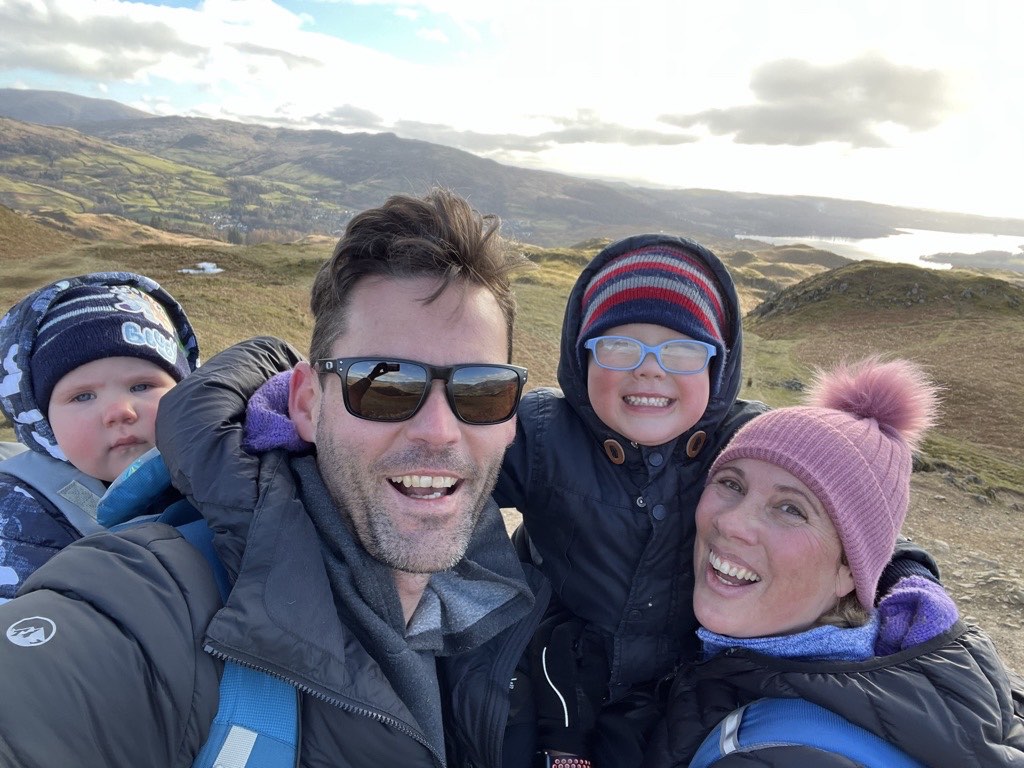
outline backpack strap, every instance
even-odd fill
[[[768,698],[754,701],[730,713],[706,737],[690,764],[690,768],[707,768],[729,753],[748,752],[775,747],[802,745],[828,753],[842,755],[867,768],[926,768],[922,764],[873,733],[818,705],[801,699]]]
[[[220,685],[220,703],[208,739],[193,764],[193,768],[291,768],[297,764],[298,742],[298,692],[295,687],[266,673],[229,661],[225,665]]]
[[[37,500],[51,512],[55,510],[64,516],[79,533],[83,536],[105,529],[97,521],[96,517],[99,501],[106,489],[102,482],[78,470],[71,464],[31,450],[26,450],[0,462],[0,472],[21,481]]]
[[[292,768],[297,765],[298,743],[298,690],[292,685],[267,673],[226,660],[219,688],[219,706],[207,740],[193,763],[193,768]],[[230,591],[228,575],[213,547],[213,534],[205,520],[201,518],[177,526],[177,530],[202,553],[212,568],[222,599],[226,599]],[[180,508],[171,515],[182,515]]]

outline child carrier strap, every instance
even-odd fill
[[[294,686],[267,673],[226,660],[219,688],[220,702],[207,740],[193,763],[193,768],[293,768],[297,765],[298,743],[298,691]],[[177,530],[205,556],[213,571],[222,599],[226,599],[230,589],[228,576],[213,547],[213,535],[204,518],[177,525]],[[178,508],[171,512],[172,516],[180,518],[182,510]]]
[[[923,764],[911,758],[901,750],[874,734],[850,722],[839,715],[813,703],[800,699],[765,698],[749,703],[726,716],[704,740],[690,764],[690,768],[707,768],[726,755],[784,746],[806,746],[823,752],[842,755],[867,768],[926,768]]]
[[[49,510],[60,512],[82,536],[103,530],[96,518],[99,501],[106,489],[102,482],[85,474],[68,463],[28,449],[0,462],[0,472],[21,481],[36,500]]]

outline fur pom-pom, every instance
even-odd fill
[[[841,365],[830,371],[818,374],[810,390],[808,404],[843,411],[862,418],[871,418],[878,422],[880,428],[903,439],[912,449],[916,447],[922,435],[936,420],[939,400],[938,389],[918,365],[906,359],[883,361],[876,355],[855,363]]]

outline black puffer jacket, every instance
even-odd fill
[[[668,236],[644,235],[626,239],[604,250],[582,271],[568,299],[563,326],[558,376],[561,391],[541,388],[526,394],[520,407],[517,437],[507,456],[495,495],[499,504],[521,510],[534,561],[545,572],[562,604],[605,637],[610,662],[612,695],[668,673],[680,657],[694,654],[696,621],[692,612],[694,511],[712,460],[736,430],[749,419],[767,409],[762,403],[735,401],[741,385],[742,337],[738,299],[730,274],[716,256],[699,245]],[[721,387],[696,425],[673,441],[653,448],[635,445],[603,424],[594,412],[587,394],[587,372],[574,354],[581,321],[581,298],[592,277],[610,260],[627,251],[660,242],[679,245],[702,257],[720,284],[727,317],[726,338],[730,348],[724,360],[713,358],[712,379],[722,365]],[[613,440],[626,456],[623,464],[614,463],[604,444]]]
[[[685,768],[706,733],[733,709],[762,697],[801,698],[818,704],[877,735],[931,768],[1024,766],[1024,720],[1015,713],[1010,673],[1005,670],[989,638],[979,629],[957,622],[951,629],[925,643],[894,654],[856,662],[801,661],[767,656],[736,648],[683,670],[673,687],[666,720],[660,727],[643,768]],[[854,767],[849,759],[804,747],[790,746],[725,756],[715,768],[762,766],[789,768],[795,766]],[[1016,679],[1017,696],[1022,695],[1020,678]]]
[[[13,673],[0,676],[5,704],[0,707],[0,762],[6,766],[188,766],[205,740],[216,704],[221,657],[267,669],[301,689],[301,766],[499,766],[512,673],[545,602],[535,601],[508,541],[497,506],[490,504],[477,527],[466,558],[523,586],[489,641],[440,664],[444,710],[464,716],[456,728],[449,721],[447,756],[431,746],[377,664],[339,615],[326,573],[320,539],[301,502],[289,456],[279,450],[255,458],[240,451],[245,400],[268,378],[298,358],[281,341],[256,339],[223,352],[163,399],[158,424],[158,441],[174,481],[206,518],[215,534],[215,546],[234,584],[222,608],[202,557],[166,526],[146,525],[119,537],[102,533],[70,546],[30,579],[29,594],[0,608],[5,627],[25,613],[51,618],[59,627],[53,641],[31,649],[0,642],[0,665]]]

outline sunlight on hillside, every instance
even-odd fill
[[[721,252],[734,276],[744,311],[758,310],[745,319],[742,396],[780,406],[797,403],[815,367],[874,352],[909,356],[926,365],[945,390],[944,415],[934,449],[944,451],[948,460],[983,476],[991,486],[1024,489],[1024,450],[1019,439],[1019,424],[1024,423],[1024,307],[1021,288],[967,271],[934,272],[909,266],[847,261],[804,249],[796,252],[797,265],[783,262],[794,249],[748,249]],[[315,272],[332,251],[333,239],[317,238],[290,245],[230,246],[224,244],[155,242],[136,246],[88,241],[59,233],[0,207],[0,305],[6,310],[32,289],[60,277],[98,270],[125,269],[152,276],[181,301],[197,330],[204,360],[237,340],[264,333],[282,337],[304,352],[312,329],[307,296]],[[545,249],[520,245],[536,265],[515,282],[520,311],[514,343],[514,362],[530,368],[529,386],[555,386],[565,302],[580,270],[607,241],[597,240],[572,248]],[[218,274],[181,274],[201,261],[215,263],[224,271]],[[999,370],[999,376],[977,374]]]

